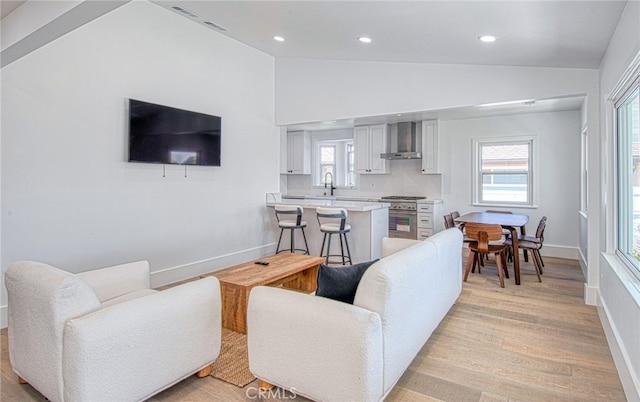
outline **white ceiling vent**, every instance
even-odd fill
[[[199,18],[199,16],[192,12],[186,9],[176,6],[172,6],[171,9],[182,14],[191,18]]]
[[[219,31],[225,32],[229,30],[228,29],[224,27],[214,23],[210,21],[205,21],[202,23],[208,26]]]

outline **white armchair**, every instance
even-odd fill
[[[161,291],[150,290],[149,262],[141,261],[77,274],[73,274],[39,262],[22,261],[12,264],[7,270],[5,280],[8,293],[8,328],[10,361],[13,369],[23,382],[27,382],[51,401],[141,401],[195,373],[206,375],[210,370],[210,365],[218,356],[221,344],[221,308],[219,283],[215,277],[209,277]]]

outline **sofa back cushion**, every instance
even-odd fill
[[[383,369],[385,394],[395,384],[456,300],[461,290],[461,259],[462,235],[458,228],[441,232],[430,238],[383,258],[368,269],[363,276],[358,287],[354,301],[354,305],[376,312],[380,315],[383,335]]]
[[[383,237],[382,242],[381,255],[383,258],[416,244],[422,242],[419,240],[408,239],[402,238],[397,238]]]
[[[35,388],[53,400],[62,400],[62,349],[63,329],[67,320],[99,308],[100,304],[97,297],[89,285],[73,274],[42,263],[30,261],[20,261],[11,265],[6,271],[5,280],[8,293],[8,328],[10,361],[15,372],[26,380]]]
[[[103,303],[126,295],[132,293],[149,290],[150,286],[149,265],[148,261],[145,260],[122,264],[106,268],[91,270],[77,274],[78,277],[83,280],[93,289],[101,303]],[[123,282],[122,278],[128,278]]]

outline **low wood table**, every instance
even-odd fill
[[[272,286],[280,286],[309,293],[314,292],[317,286],[317,274],[319,265],[325,261],[324,257],[285,253],[275,255],[262,258],[258,261],[266,261],[269,265],[259,265],[252,261],[212,273],[220,281],[222,305],[222,327],[236,332],[246,334],[247,330],[246,316],[250,291],[253,287],[265,285]]]

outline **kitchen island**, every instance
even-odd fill
[[[279,202],[266,202],[268,212],[273,222],[273,227],[277,238],[280,233],[273,207],[277,204],[300,205],[304,208],[303,220],[307,222],[305,232],[311,255],[320,255],[320,249],[324,235],[320,231],[316,213],[316,207],[327,207],[344,208],[348,211],[347,223],[351,225],[351,230],[347,235],[353,264],[381,258],[381,246],[382,238],[388,235],[388,218],[389,204],[375,201],[348,201],[329,198],[297,198],[289,199],[284,198]],[[281,248],[286,248],[290,243],[290,231],[285,229],[282,239]],[[299,230],[295,232],[296,248],[303,248],[305,243]],[[339,241],[336,235],[332,237],[332,254],[338,254],[340,249]]]

